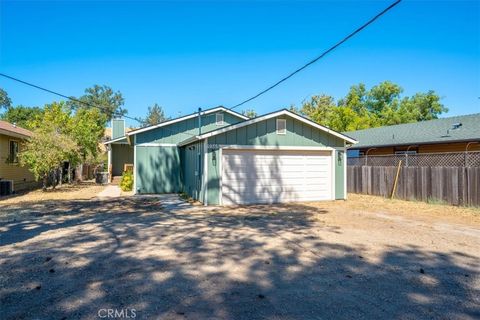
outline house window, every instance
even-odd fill
[[[222,113],[217,113],[216,116],[216,123],[217,127],[219,125],[223,125],[224,123],[224,114]]]
[[[11,140],[9,146],[9,158],[8,158],[10,163],[18,163],[18,152],[19,150],[18,141],[15,141]]]
[[[286,119],[278,119],[277,118],[276,123],[277,134],[282,134],[282,135],[286,134]]]

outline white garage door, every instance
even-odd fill
[[[299,151],[259,150],[233,150],[223,149],[222,165],[222,201],[223,205],[235,204],[274,203],[294,201],[307,201],[328,200],[332,199],[332,160],[330,151]]]

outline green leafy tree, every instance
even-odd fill
[[[98,144],[104,133],[104,126],[97,121],[101,115],[99,110],[94,108],[88,109],[83,108],[77,111],[71,119],[71,125],[70,134],[79,147],[80,160],[85,163],[97,163],[100,161],[99,156],[99,149]]]
[[[85,89],[85,94],[77,99],[84,103],[80,103],[75,101],[69,101],[69,105],[75,110],[96,108],[100,110],[98,119],[95,119],[104,126],[113,118],[116,116],[122,116],[127,114],[127,110],[121,107],[124,105],[124,99],[122,95],[119,91],[113,91],[109,86],[103,85],[104,86],[94,85],[93,87]]]
[[[384,81],[377,85],[372,87],[368,92],[366,96],[366,101],[365,101],[367,109],[373,114],[380,117],[387,113],[393,112],[393,113],[397,112],[400,104],[400,94],[404,91],[400,86],[389,81]]]
[[[14,123],[21,127],[28,129],[32,129],[31,124],[37,117],[41,117],[43,113],[43,109],[36,107],[28,107],[19,105],[14,107],[12,106],[8,107],[5,112],[0,115],[1,119],[11,123]]]
[[[326,95],[313,95],[309,101],[305,101],[300,109],[300,113],[306,116],[312,120],[322,125],[326,126],[330,126],[331,119],[334,107],[336,107],[335,102],[333,97]]]
[[[403,116],[402,121],[405,122],[425,121],[428,120],[437,119],[439,115],[443,113],[448,112],[448,108],[447,108],[440,102],[441,98],[432,90],[425,93],[417,93],[411,97],[407,97],[403,99],[400,105],[399,113]]]
[[[246,109],[248,110],[244,110],[243,109],[242,114],[246,116],[246,117],[253,118],[257,117],[257,112],[255,110],[251,109]]]
[[[34,133],[33,137],[27,141],[24,149],[19,154],[19,159],[21,164],[28,167],[30,171],[34,174],[36,181],[42,179],[43,183],[43,190],[45,191],[47,187],[48,177],[49,173],[57,169],[72,154],[76,153],[78,148],[77,144],[68,136],[53,130],[49,131],[37,130]]]
[[[143,119],[140,119],[141,125],[143,127],[154,125],[158,124],[167,120],[168,120],[162,107],[156,103],[152,106],[148,107],[148,110],[147,117]]]
[[[68,104],[62,101],[63,102],[54,102],[50,104],[45,105],[42,113],[37,114],[36,117],[29,122],[29,127],[33,128],[42,132],[50,132],[52,131],[68,135],[70,133],[71,125],[72,125],[70,120],[72,111]]]
[[[7,92],[1,88],[0,89],[0,109],[4,108],[7,109],[11,106],[12,103],[10,98],[8,96]]]
[[[335,103],[332,97],[325,95],[321,95],[313,96],[310,100],[303,103],[300,113],[323,125],[327,126],[338,131],[349,131],[381,126],[435,119],[442,113],[449,110],[440,102],[440,98],[433,90],[426,93],[418,93],[411,97],[401,97],[403,90],[400,86],[389,81],[384,81],[373,87],[368,91],[363,83],[352,86],[346,96]]]

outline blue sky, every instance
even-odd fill
[[[156,102],[164,107],[168,115],[175,116],[218,105],[231,106],[255,94],[319,54],[388,5],[392,1],[308,1],[194,2],[58,1],[52,2],[0,1],[0,71],[69,95],[80,96],[85,88],[97,84],[106,84],[123,93],[130,116],[144,116],[148,106]],[[364,82],[368,87],[387,79],[400,84],[408,95],[431,89],[440,94],[451,115],[480,112],[480,5],[478,1],[405,1],[373,25],[319,62],[275,89],[239,109],[253,108],[261,114],[294,104],[300,105],[303,99],[317,93],[326,93],[338,98],[344,96],[352,84]],[[15,104],[43,105],[59,98],[1,78],[0,86],[7,91]]]

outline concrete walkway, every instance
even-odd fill
[[[99,198],[110,198],[119,197],[121,194],[121,190],[119,186],[117,185],[108,185],[108,186],[96,196]]]
[[[173,193],[171,194],[163,194],[141,195],[134,195],[135,198],[140,199],[155,199],[159,201],[164,209],[168,211],[175,211],[194,207],[190,203],[180,198],[178,194]],[[200,208],[204,208],[203,206]]]

